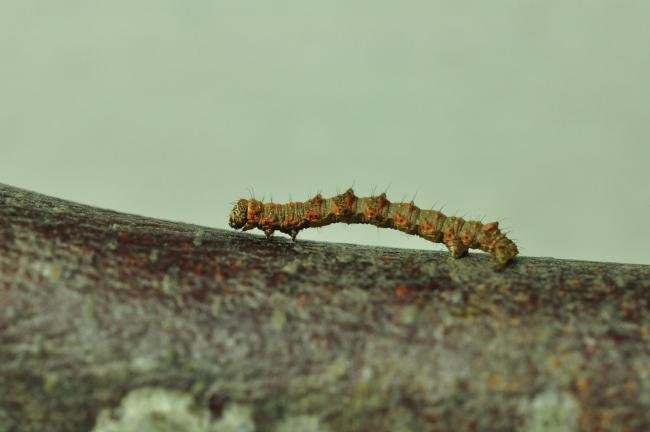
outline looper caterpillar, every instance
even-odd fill
[[[454,258],[464,257],[470,248],[483,250],[493,255],[497,268],[502,268],[519,253],[516,245],[499,230],[497,222],[483,223],[476,221],[467,221],[458,217],[448,217],[438,211],[420,209],[412,203],[390,203],[384,194],[364,198],[355,196],[351,188],[342,194],[326,199],[319,194],[306,202],[291,202],[286,204],[264,203],[255,199],[239,199],[229,216],[229,224],[232,228],[246,230],[257,228],[263,231],[269,239],[276,230],[291,236],[294,241],[300,230],[309,227],[320,227],[339,222],[368,224],[395,229],[410,234],[417,235],[433,242],[445,244]]]

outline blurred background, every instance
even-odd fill
[[[223,1],[119,0],[109,2],[0,0],[0,182],[109,209],[226,229],[232,201],[249,195],[279,202],[307,199],[319,191],[328,197],[353,185],[360,196],[386,191],[392,201],[413,199],[423,208],[442,207],[445,214],[499,221],[518,242],[523,255],[650,264],[650,26],[650,1],[407,1],[287,1],[261,2]],[[298,238],[417,248],[441,249],[419,238],[369,226],[338,226],[303,231]]]

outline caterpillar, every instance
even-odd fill
[[[255,199],[238,199],[228,219],[230,227],[244,231],[256,228],[261,229],[270,240],[276,230],[289,235],[294,241],[300,230],[310,227],[320,227],[339,222],[350,224],[367,224],[395,229],[410,234],[416,235],[435,243],[444,243],[449,250],[452,257],[457,258],[465,256],[470,248],[482,250],[491,254],[496,262],[496,269],[502,268],[518,254],[517,246],[500,231],[497,222],[482,223],[478,221],[466,221],[459,217],[449,217],[436,210],[424,210],[417,207],[412,201],[408,203],[392,203],[387,200],[385,193],[369,197],[357,197],[351,188],[345,192],[331,198],[324,198],[319,194],[304,202],[291,202],[286,204],[264,203]]]

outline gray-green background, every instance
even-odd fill
[[[254,190],[256,197],[281,201],[306,198],[321,190],[327,197],[353,184],[359,196],[387,189],[389,200],[414,199],[421,207],[444,206],[445,213],[502,220],[526,255],[642,263],[650,263],[650,125],[650,1],[375,1],[171,1],[167,0],[59,1],[0,0],[0,182],[107,208],[223,228],[232,202]],[[339,226],[301,232],[302,238],[432,249],[431,243],[396,232],[365,226]]]

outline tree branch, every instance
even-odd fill
[[[457,261],[445,253],[275,239],[101,210],[0,184],[0,431],[144,430],[218,431],[495,430],[650,430],[650,266],[586,262],[519,257],[502,272],[494,272],[488,256],[476,253]]]

